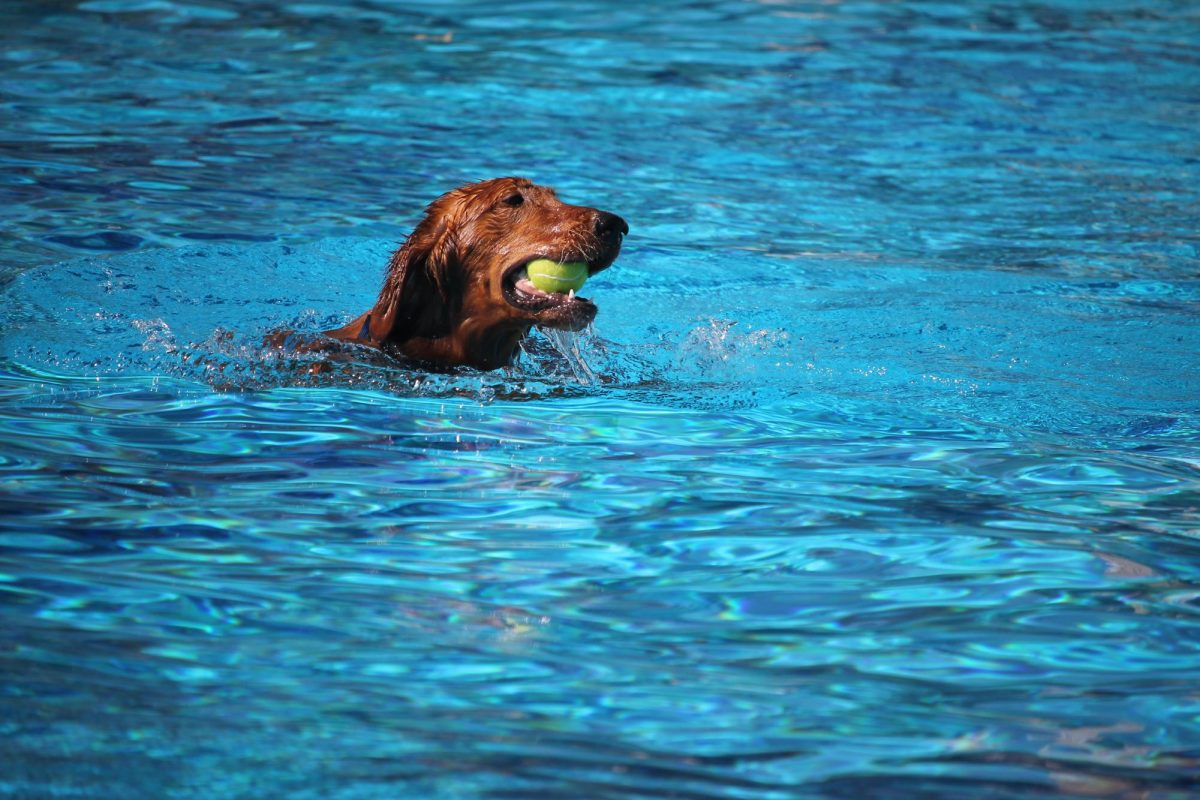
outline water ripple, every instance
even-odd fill
[[[1199,766],[1195,668],[1200,640],[1200,436],[1195,105],[1197,17],[1184,4],[606,3],[235,3],[222,0],[11,0],[0,5],[7,45],[0,54],[0,192],[5,210],[0,277],[0,795],[117,798],[494,798],[1191,797]],[[557,187],[564,198],[619,210],[633,225],[620,262],[588,284],[601,310],[594,328],[577,336],[534,335],[509,371],[432,373],[364,351],[315,377],[312,357],[264,351],[268,330],[327,330],[371,302],[389,254],[430,198],[463,181],[518,171]]]

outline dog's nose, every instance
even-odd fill
[[[594,226],[596,235],[608,235],[618,231],[622,236],[628,234],[629,230],[628,224],[619,216],[603,211],[597,211],[596,213]]]

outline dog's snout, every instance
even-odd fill
[[[595,211],[594,229],[596,234],[602,236],[617,233],[623,236],[628,234],[629,228],[624,219],[614,214],[602,211]]]

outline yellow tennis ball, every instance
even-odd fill
[[[562,263],[543,258],[530,261],[526,268],[529,281],[541,291],[551,293],[563,293],[573,290],[578,291],[583,285],[588,277],[587,263],[581,262],[566,262]]]

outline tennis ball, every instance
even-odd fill
[[[563,293],[581,288],[588,277],[587,263],[581,262],[569,262],[561,263],[545,258],[530,261],[526,267],[528,279],[539,290],[550,293]]]

